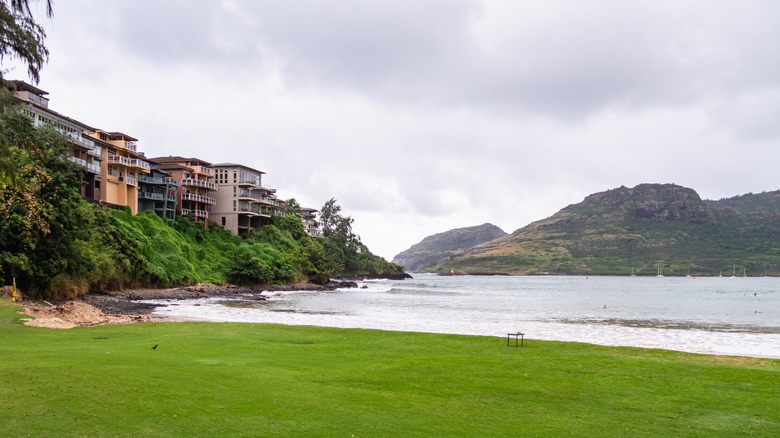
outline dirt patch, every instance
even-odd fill
[[[41,327],[66,329],[78,326],[90,326],[106,324],[123,324],[148,322],[160,319],[154,319],[148,316],[134,315],[106,315],[99,309],[85,302],[79,301],[68,301],[60,305],[55,305],[45,302],[22,302],[26,314],[34,318],[25,320],[26,325]]]

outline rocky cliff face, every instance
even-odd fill
[[[487,223],[479,226],[455,229],[427,237],[407,250],[400,253],[394,257],[393,262],[402,266],[409,272],[414,272],[445,259],[457,251],[473,247],[508,234],[495,225]]]

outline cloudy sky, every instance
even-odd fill
[[[354,228],[372,251],[388,259],[431,234],[490,221],[509,233],[598,191],[648,182],[684,184],[708,200],[779,188],[777,167],[780,160],[780,2],[743,0],[639,1],[412,0],[404,1],[111,0],[107,1],[68,0],[55,2],[55,18],[38,18],[47,30],[51,57],[38,86],[50,92],[50,108],[94,126],[135,136],[147,156],[176,155],[197,157],[212,162],[238,162],[265,171],[264,184],[276,187],[281,198],[295,197],[302,205],[319,209],[332,196],[355,221]],[[5,77],[27,79],[23,66]]]

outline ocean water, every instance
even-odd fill
[[[750,277],[742,278],[680,277],[490,276],[439,276],[431,274],[415,274],[415,278],[399,281],[384,280],[359,282],[360,287],[327,292],[265,292],[269,299],[264,302],[216,298],[180,301],[146,301],[166,305],[155,310],[158,315],[210,321],[255,322],[477,335],[504,337],[510,332],[524,332],[526,339],[571,341],[605,345],[656,348],[700,353],[780,358],[780,278]]]

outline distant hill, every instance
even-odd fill
[[[665,275],[731,275],[734,269],[739,275],[745,270],[748,275],[780,275],[780,201],[778,192],[745,195],[718,201],[703,201],[694,190],[672,184],[643,184],[632,188],[623,187],[589,195],[581,203],[569,205],[550,217],[530,224],[504,237],[458,252],[429,270],[438,271],[492,272],[514,274],[580,274],[629,275],[632,269],[638,275],[656,275],[660,267]]]
[[[743,195],[722,199],[715,201],[705,200],[704,202],[710,207],[719,209],[728,208],[733,208],[741,212],[746,213],[780,211],[780,190],[775,191],[756,194],[750,193]]]
[[[508,234],[495,225],[487,223],[482,225],[455,229],[427,237],[407,250],[400,253],[394,257],[393,262],[405,267],[408,272],[415,272],[421,268],[433,265],[438,262],[445,259],[458,250],[470,248],[506,235]]]

